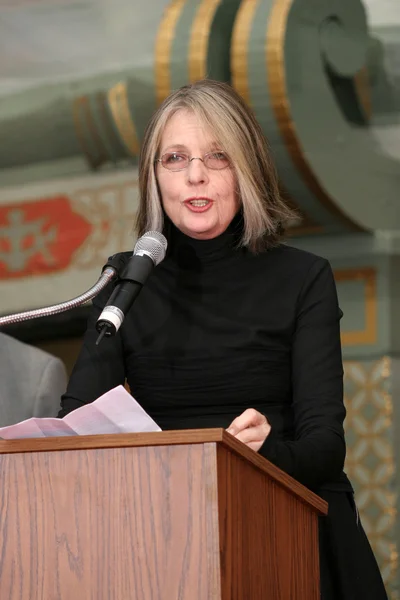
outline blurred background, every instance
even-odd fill
[[[127,0],[0,0],[0,315],[5,315],[70,299],[86,290],[96,281],[109,254],[134,248],[132,226],[137,203],[137,158],[146,123],[157,105],[175,88],[205,76],[230,82],[253,108],[271,144],[280,175],[282,192],[301,214],[303,222],[290,230],[290,243],[329,258],[334,269],[342,311],[342,337],[345,371],[348,455],[346,469],[355,486],[358,506],[392,600],[400,600],[399,545],[399,489],[400,311],[400,0]],[[59,316],[6,327],[4,331],[61,357],[70,371],[79,349],[89,307],[82,307]]]

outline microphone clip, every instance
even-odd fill
[[[96,324],[96,328],[100,335],[95,342],[97,346],[104,336],[109,337],[116,334],[121,325],[126,315],[154,267],[153,260],[145,253],[139,255],[135,255],[129,260],[121,274],[119,275],[119,279],[113,291]]]

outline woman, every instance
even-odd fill
[[[137,223],[138,236],[149,230],[163,231],[168,241],[168,256],[153,272],[116,337],[96,346],[95,323],[110,293],[109,288],[96,299],[81,352],[62,403],[61,416],[127,380],[133,395],[163,429],[221,427],[329,501],[329,517],[320,522],[321,585],[324,600],[386,599],[379,571],[357,515],[351,486],[343,470],[345,456],[343,386],[339,323],[341,316],[332,271],[327,260],[282,244],[285,227],[295,216],[280,197],[276,173],[261,129],[246,105],[228,85],[204,80],[174,92],[155,113],[146,131],[140,159],[140,206]]]

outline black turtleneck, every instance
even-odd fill
[[[340,314],[332,271],[327,260],[284,245],[256,254],[238,246],[238,224],[235,220],[225,233],[215,239],[204,241],[191,239],[170,225],[168,235],[169,247],[167,257],[152,273],[115,338],[104,338],[99,346],[94,345],[98,335],[94,325],[111,292],[110,288],[103,291],[95,300],[81,352],[62,400],[61,416],[95,399],[110,389],[127,381],[134,397],[163,429],[225,427],[247,408],[252,407],[265,414],[272,425],[272,432],[259,452],[297,479],[313,489],[352,490],[342,470],[345,454],[343,423],[345,412],[343,402],[342,365],[339,328]]]

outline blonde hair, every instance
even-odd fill
[[[202,80],[182,87],[170,95],[160,106],[151,119],[146,129],[139,159],[139,178],[140,200],[136,223],[136,231],[139,236],[149,230],[164,231],[164,214],[155,172],[155,159],[157,158],[163,132],[168,121],[178,110],[188,110],[194,112],[206,128],[210,129],[223,150],[227,153],[234,169],[243,218],[243,226],[241,244],[255,252],[279,244],[289,223],[296,220],[298,215],[285,202],[281,196],[277,174],[267,143],[260,126],[252,112],[244,101],[230,85],[212,80]]]

